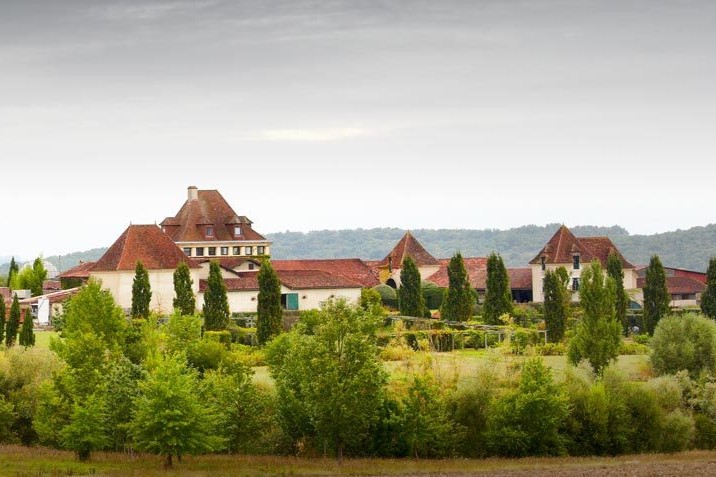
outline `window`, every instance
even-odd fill
[[[252,255],[253,253],[253,247],[251,246],[246,246],[245,249],[245,255]]]
[[[236,246],[234,247],[233,248],[233,255],[240,255],[241,253],[241,247],[237,246]]]
[[[196,250],[196,256],[204,256],[204,247],[197,247]]]
[[[255,269],[255,265],[253,263],[249,263],[248,266],[248,270],[253,270]]]
[[[241,230],[241,226],[239,225],[235,225],[234,230],[234,235],[235,237],[239,237],[242,235]]]
[[[184,247],[183,250],[186,256],[191,256],[191,247]]]
[[[216,247],[208,247],[208,255],[211,256],[215,256],[216,254]]]
[[[575,270],[580,268],[580,256],[578,255],[573,255],[573,267]]]
[[[541,269],[544,271],[546,268],[546,258],[547,257],[543,256],[541,258]]]
[[[221,255],[228,255],[229,251],[229,248],[227,247],[221,247]]]
[[[206,230],[205,231],[206,237],[213,237],[214,235],[214,233],[213,226],[206,226]]]
[[[579,289],[579,278],[573,278],[572,281],[572,290],[574,291],[578,291]]]
[[[265,252],[265,247],[263,246],[257,246],[257,254],[259,255],[263,255]]]

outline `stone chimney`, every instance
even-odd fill
[[[188,189],[188,200],[191,201],[198,200],[198,190],[196,186],[189,186]]]

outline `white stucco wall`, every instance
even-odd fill
[[[426,280],[433,275],[440,269],[440,265],[430,265],[424,266],[418,268],[422,281]],[[395,282],[397,288],[401,287],[401,281],[400,277],[401,269],[394,269],[388,278],[392,278]]]
[[[572,283],[572,278],[581,278],[581,272],[587,264],[581,263],[579,269],[573,269],[573,262],[568,263],[554,264],[547,264],[544,272],[539,264],[535,264],[531,265],[532,273],[533,302],[540,303],[544,301],[543,288],[543,277],[546,270],[550,270],[554,271],[561,266],[567,270],[570,278],[569,288],[571,289]],[[635,269],[624,269],[624,287],[626,291],[636,289],[637,281],[637,274]],[[579,301],[579,293],[573,293],[572,297],[572,301]],[[606,274],[606,270],[603,272]]]
[[[300,311],[320,308],[322,302],[332,297],[343,297],[352,303],[357,303],[360,298],[361,288],[320,289],[292,290],[282,285],[281,290],[281,294],[294,293],[298,294],[298,302]],[[227,296],[229,307],[231,312],[251,313],[256,312],[257,304],[258,290],[248,290],[246,291],[228,291]],[[197,306],[200,310],[204,301],[204,294],[200,292],[197,296]]]

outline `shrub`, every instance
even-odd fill
[[[433,283],[428,281],[423,281],[421,284],[421,288],[423,296],[425,300],[426,308],[429,310],[435,310],[440,309],[442,304],[445,292],[445,289],[440,287]]]
[[[564,343],[546,343],[548,344],[534,346],[533,350],[534,350],[537,355],[544,356],[562,356],[566,355],[567,351],[567,345]]]
[[[693,440],[695,432],[695,424],[693,418],[689,415],[677,409],[669,413],[664,417],[663,424],[663,429],[668,432],[662,432],[661,445],[658,451],[665,452],[679,452],[689,448]]]
[[[228,349],[232,341],[232,336],[230,330],[223,330],[219,331],[206,331],[204,334],[204,339],[208,341],[212,341],[220,343],[227,347]]]
[[[651,337],[647,334],[637,334],[632,337],[633,341],[640,344],[647,345],[651,342]]]
[[[681,406],[682,400],[682,390],[680,385],[675,376],[667,375],[651,379],[647,384],[648,387],[654,395],[659,405],[663,408],[672,411],[677,409]]]
[[[619,355],[644,355],[649,353],[649,348],[643,344],[632,342],[626,342],[622,341],[619,351]]]
[[[187,352],[187,360],[189,365],[202,373],[210,369],[214,370],[218,369],[227,352],[226,346],[220,342],[202,339],[191,346]]]
[[[372,288],[380,294],[383,305],[391,308],[398,309],[398,304],[397,293],[395,289],[389,286],[384,284],[380,284]]]
[[[716,448],[716,421],[705,415],[699,413],[694,415],[695,435],[694,442],[694,446],[699,449],[712,449]]]
[[[688,314],[681,317],[670,316],[662,319],[656,327],[652,341],[652,349],[651,362],[654,369],[658,374],[673,374],[680,370],[687,370],[693,377],[703,370],[713,372],[716,368],[716,323],[701,315],[693,314]]]

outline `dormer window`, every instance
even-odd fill
[[[578,254],[574,254],[576,255],[573,255],[573,269],[575,269],[576,270],[580,268],[580,257]]]
[[[234,230],[234,236],[237,237],[241,237],[242,233],[241,230],[241,226],[239,225],[235,225]]]
[[[206,238],[207,237],[213,237],[214,235],[214,233],[213,226],[206,226],[205,231]]]

